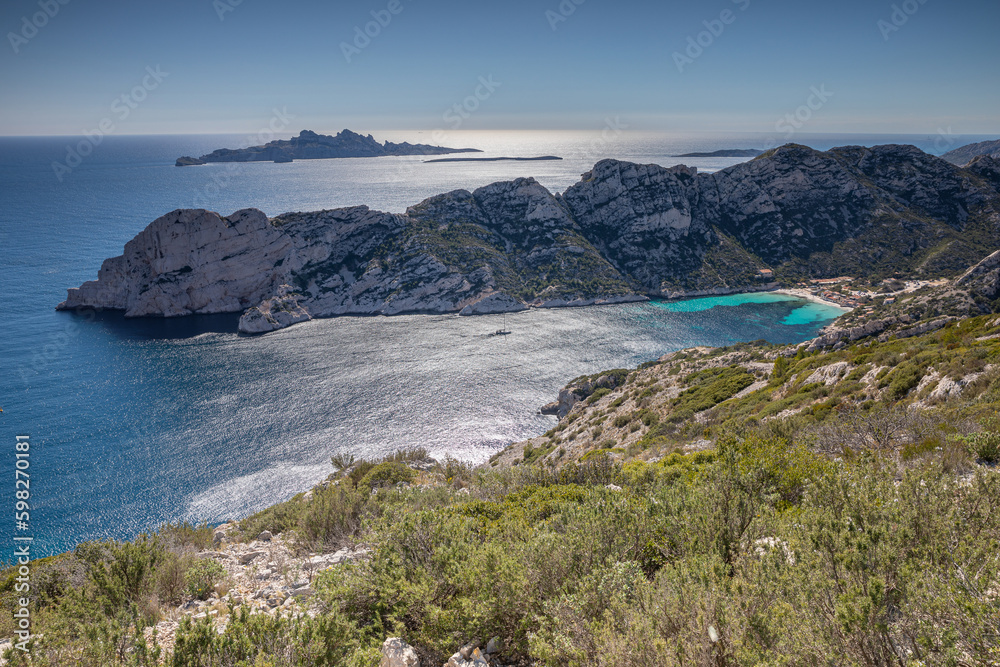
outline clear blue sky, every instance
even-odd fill
[[[932,132],[949,125],[955,133],[1000,133],[1000,4],[994,0],[822,0],[724,0],[700,1],[562,0],[546,0],[406,0],[324,1],[288,0],[67,0],[5,0],[0,11],[0,134],[79,134],[110,118],[120,134],[257,131],[268,122],[276,107],[296,116],[288,130],[446,129],[445,112],[475,93],[481,76],[500,84],[463,123],[462,129],[523,128],[591,129],[613,115],[628,117],[632,129],[774,131],[775,121],[809,102],[813,85],[833,93],[810,118],[809,132]],[[372,10],[392,19],[349,63],[342,50],[372,18]],[[705,20],[721,35],[702,34],[703,50],[680,70],[674,58],[706,29]],[[144,82],[151,88],[123,120],[119,98]],[[159,84],[146,73],[147,66],[168,73]],[[24,16],[44,26],[25,29]],[[55,16],[39,18],[46,2]],[[728,9],[729,25],[715,21]]]

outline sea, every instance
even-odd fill
[[[774,138],[755,134],[634,133],[609,126],[589,132],[529,131],[473,132],[373,132],[376,139],[483,149],[482,157],[557,155],[560,161],[425,163],[417,156],[174,167],[176,157],[254,145],[256,138],[243,135],[56,137],[0,137],[0,453],[0,513],[0,545],[30,535],[35,557],[66,551],[87,540],[129,538],[168,522],[214,523],[245,516],[308,489],[334,471],[329,457],[339,453],[372,458],[403,448],[425,447],[432,454],[480,463],[507,444],[541,434],[556,422],[537,413],[571,378],[604,369],[630,367],[685,347],[764,339],[777,344],[807,340],[841,311],[778,294],[751,294],[688,300],[531,311],[507,315],[508,336],[487,336],[504,324],[502,316],[410,315],[316,320],[256,338],[236,335],[236,315],[127,320],[114,311],[80,315],[53,310],[69,289],[95,277],[103,259],[121,254],[124,244],[154,219],[176,208],[203,207],[225,214],[253,206],[269,215],[361,205],[396,213],[434,194],[530,175],[554,192],[569,187],[598,160],[607,157],[668,166],[681,163],[711,172],[742,161],[734,158],[677,158],[678,153],[773,146]],[[852,144],[911,143],[933,154],[986,137],[800,134],[793,140],[820,149]],[[17,435],[30,442],[29,457],[16,458]],[[17,500],[23,500],[28,522],[15,523]],[[15,488],[16,465],[31,488]],[[13,546],[0,551],[0,563],[12,560]]]

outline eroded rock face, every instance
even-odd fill
[[[568,189],[561,198],[587,238],[592,240],[617,269],[630,277],[652,293],[660,293],[663,282],[694,269],[699,265],[705,249],[716,242],[711,226],[715,221],[709,216],[695,216],[701,197],[701,188],[696,179],[696,169],[679,166],[668,169],[655,165],[641,165],[613,160],[602,160],[589,172],[582,175],[581,182]]]
[[[878,203],[875,194],[854,175],[833,151],[823,153],[803,146],[789,145],[777,149],[766,159],[756,159],[710,175],[710,183],[704,187],[704,215],[768,263],[776,263],[817,251],[829,251],[837,241],[852,235],[871,218]]]
[[[301,295],[295,294],[289,285],[281,285],[278,295],[264,300],[257,306],[252,307],[246,310],[240,319],[238,330],[242,333],[252,334],[269,332],[312,319],[308,311],[300,304]]]
[[[788,267],[820,277],[880,268],[933,276],[954,275],[1000,245],[1000,168],[992,157],[979,157],[964,170],[909,146],[845,147],[823,152],[791,144],[720,172],[705,175],[683,166],[668,168],[603,159],[562,195],[554,195],[530,177],[492,184],[473,191],[458,190],[429,198],[399,215],[374,211],[364,206],[305,213],[288,213],[269,220],[259,210],[245,209],[225,218],[206,210],[177,210],[154,221],[125,246],[124,255],[104,261],[97,279],[70,291],[61,308],[90,307],[120,309],[129,317],[242,312],[241,332],[264,333],[315,317],[422,312],[476,314],[511,312],[529,307],[557,307],[640,300],[647,297],[730,293],[764,288],[761,268]],[[975,273],[975,293],[985,300],[997,299],[998,271],[988,262]]]
[[[292,247],[292,238],[273,226],[263,213],[255,209],[244,209],[224,218],[213,212],[197,209],[173,211],[159,218],[126,244],[123,255],[106,260],[99,271],[98,279],[69,290],[67,298],[58,308],[96,307],[124,310],[127,317],[154,315],[165,316],[234,312],[240,312],[275,293],[278,286],[288,281],[289,269],[285,262]]]
[[[993,253],[971,268],[956,280],[955,284],[968,290],[975,295],[990,301],[1000,298],[1000,250]]]

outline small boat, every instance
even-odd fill
[[[492,333],[488,335],[491,337],[496,336],[503,336],[511,334],[512,332],[506,329],[506,312],[504,315],[504,327]]]

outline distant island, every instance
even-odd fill
[[[677,155],[672,157],[756,157],[762,154],[764,151],[757,149],[724,149],[710,152],[696,152]]]
[[[346,129],[334,136],[324,135],[308,130],[301,131],[299,135],[289,140],[275,140],[263,145],[237,149],[222,148],[200,157],[182,156],[176,160],[175,166],[193,166],[219,162],[246,162],[257,161],[290,162],[296,159],[320,159],[420,155],[439,155],[457,153],[483,152],[473,148],[452,148],[422,144],[398,143],[386,142],[382,145],[370,135],[364,136]]]
[[[455,162],[484,161],[484,162],[495,161],[535,161],[558,160],[564,159],[557,156],[540,156],[538,157],[498,157],[476,158],[441,158],[429,160],[424,160],[424,163]]]

